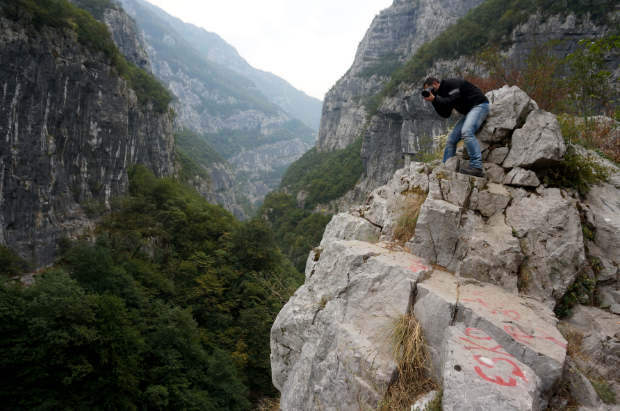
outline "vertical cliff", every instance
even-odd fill
[[[34,28],[25,17],[17,22],[1,16],[0,35],[0,77],[2,100],[0,111],[0,229],[0,241],[9,245],[38,266],[53,262],[56,245],[61,236],[81,234],[93,226],[90,214],[107,205],[112,197],[125,194],[128,188],[127,169],[131,164],[142,163],[159,177],[176,174],[172,119],[168,112],[154,109],[153,103],[140,104],[136,94],[118,74],[107,55],[79,41],[71,29]]]
[[[435,38],[469,10],[481,4],[484,0],[395,0],[392,6],[384,10],[375,18],[358,48],[355,59],[350,69],[325,96],[317,145],[321,149],[341,149],[352,143],[360,135],[368,113],[367,106],[371,97],[381,91],[384,82],[389,79],[391,73],[397,66],[406,62],[419,48],[422,44]]]

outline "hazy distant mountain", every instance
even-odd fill
[[[142,0],[137,1],[148,8],[156,15],[167,22],[197,50],[206,57],[252,80],[267,97],[285,110],[293,117],[298,118],[318,132],[322,107],[322,101],[307,95],[293,86],[285,80],[271,73],[254,68],[240,55],[236,49],[225,41],[218,35],[172,16],[156,6]]]

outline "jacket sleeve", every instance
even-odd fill
[[[455,95],[450,95],[444,98],[437,96],[436,95],[432,103],[432,104],[436,111],[440,116],[444,118],[448,118],[451,116],[454,105]]]
[[[450,118],[452,111],[456,106],[457,102],[461,99],[461,87],[464,81],[462,79],[450,78],[443,81],[438,94],[444,95],[445,97],[438,95],[435,98],[432,103],[437,113],[444,118]]]

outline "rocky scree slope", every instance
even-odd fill
[[[272,373],[275,386],[281,391],[281,410],[356,410],[362,407],[376,407],[398,376],[398,366],[386,349],[385,331],[392,318],[408,314],[416,316],[426,336],[430,360],[429,374],[443,386],[442,410],[526,410],[563,409],[567,399],[557,394],[560,387],[569,391],[585,410],[616,410],[620,408],[604,404],[589,379],[619,394],[620,328],[620,169],[593,153],[576,147],[580,155],[608,169],[607,181],[591,186],[585,197],[576,191],[545,187],[539,180],[547,168],[564,160],[567,150],[555,116],[539,109],[534,101],[516,87],[505,87],[487,94],[494,106],[478,137],[484,152],[484,179],[456,173],[462,158],[458,155],[446,163],[412,163],[397,171],[386,185],[374,190],[363,205],[334,217],[327,227],[320,246],[310,253],[306,267],[306,281],[280,312],[271,330]],[[584,276],[596,280],[607,312],[594,306],[576,306],[565,323],[559,324],[553,310],[561,305],[569,287]],[[402,246],[393,242],[394,233],[405,210],[413,203],[421,204],[413,237]],[[583,336],[579,355],[569,356],[564,330]],[[594,234],[584,239],[584,226]]]
[[[484,0],[468,0],[464,1],[446,0],[395,0],[392,6],[384,10],[375,18],[358,48],[354,62],[350,69],[332,88],[325,96],[317,144],[319,149],[343,149],[354,141],[359,136],[366,121],[368,98],[380,92],[385,81],[389,80],[392,70],[407,61],[422,44],[435,38],[469,10],[481,4]],[[427,133],[432,134],[430,128]]]
[[[133,163],[143,163],[158,177],[176,174],[172,119],[169,113],[154,111],[152,104],[140,105],[136,96],[124,79],[116,75],[109,59],[104,53],[89,48],[78,42],[73,31],[44,27],[37,31],[24,22],[16,22],[0,16],[0,80],[3,85],[0,124],[4,136],[0,144],[0,241],[11,246],[24,258],[33,260],[37,267],[52,263],[56,246],[62,235],[75,235],[93,227],[93,222],[85,212],[85,206],[103,202],[107,205],[110,198],[127,193],[127,169]]]
[[[123,0],[123,7],[137,21],[144,33],[148,53],[152,62],[153,71],[168,87],[178,99],[173,105],[178,116],[175,123],[178,128],[188,128],[200,135],[223,154],[226,160],[242,152],[246,152],[245,158],[255,154],[241,169],[246,169],[260,162],[260,167],[254,167],[251,178],[238,179],[243,170],[239,171],[227,163],[206,166],[218,170],[210,177],[223,205],[239,217],[245,218],[245,214],[235,198],[248,193],[258,202],[265,194],[252,195],[257,193],[256,186],[278,187],[279,179],[274,185],[266,174],[277,172],[281,176],[282,172],[277,165],[279,149],[269,151],[269,144],[280,143],[288,146],[285,151],[301,156],[315,140],[316,133],[300,121],[293,118],[280,107],[269,100],[251,80],[209,59],[169,24],[173,17],[147,3],[134,0]],[[235,147],[235,152],[230,156],[218,149],[218,145]],[[277,160],[263,163],[265,150],[270,152],[270,158]],[[293,154],[287,161],[297,159]],[[262,150],[254,154],[255,149]],[[270,169],[265,171],[263,165]]]

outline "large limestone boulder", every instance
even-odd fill
[[[491,106],[490,112],[486,120],[477,135],[477,139],[486,147],[491,143],[495,143],[500,142],[511,135],[513,131],[524,124],[528,114],[534,110],[538,109],[536,102],[530,98],[527,94],[515,86],[510,87],[505,86],[500,89],[492,91],[486,94]],[[488,160],[494,162],[495,157],[494,155],[493,160]],[[496,153],[501,155],[501,151]]]
[[[466,328],[473,328],[487,334],[470,336],[470,343],[494,358],[507,353],[522,364],[518,366],[522,370],[529,370],[540,379],[540,397],[538,406],[543,409],[561,380],[566,356],[566,341],[555,327],[557,321],[552,311],[543,305],[531,299],[525,299],[492,285],[455,277],[450,274],[435,270],[431,277],[418,285],[418,292],[413,312],[421,325],[431,349],[431,357],[435,369],[444,376],[444,391],[446,387],[445,350],[441,365],[437,363],[442,347],[438,344],[446,341],[446,332],[451,325],[460,323]],[[488,348],[486,344],[490,337],[498,343]],[[481,384],[489,381],[477,381]]]
[[[426,278],[432,269],[417,257],[407,253],[393,252],[375,245],[357,241],[336,241],[325,244],[321,253],[309,259],[305,283],[295,294],[278,315],[271,330],[271,355],[273,383],[281,393],[281,411],[327,410],[336,411],[358,410],[361,403],[374,408],[382,397],[389,384],[396,377],[397,367],[387,351],[386,332],[392,318],[404,314],[410,309],[417,282]]]
[[[333,217],[326,227],[321,244],[321,245],[338,240],[357,240],[372,243],[377,242],[381,233],[381,229],[362,218],[353,216],[347,213],[340,213]]]
[[[527,411],[539,411],[540,379],[531,369],[507,352],[489,335],[483,331],[472,327],[466,327],[461,322],[457,326],[449,327],[444,338],[443,349],[443,384],[442,411],[477,411],[482,410]]]
[[[456,269],[461,277],[472,278],[484,282],[495,284],[510,292],[518,293],[518,274],[519,268],[524,258],[518,239],[512,235],[512,228],[505,223],[505,217],[503,213],[497,213],[485,221],[483,217],[470,211],[467,215],[462,233],[470,233],[462,235],[468,239],[461,242],[461,248],[464,252],[464,257],[459,256],[460,264]]]
[[[520,167],[525,168],[539,168],[552,165],[552,164],[560,161],[566,152],[566,146],[556,116],[542,110],[534,110],[529,115],[524,126],[513,133],[512,138],[512,145],[509,153],[502,165],[506,168]]]
[[[587,266],[580,216],[572,202],[564,197],[558,189],[539,190],[543,195],[530,194],[526,196],[515,198],[506,212],[506,223],[514,229],[515,236],[519,239],[525,259],[521,267],[521,280],[525,291],[551,307],[555,307],[556,303],[561,299],[574,280]]]
[[[566,321],[572,326],[579,330],[583,335],[583,339],[581,345],[581,351],[588,364],[584,367],[595,372],[593,376],[597,377],[596,373],[605,379],[611,381],[616,381],[620,376],[620,316],[606,312],[595,307],[581,306],[576,306],[573,310],[573,315]]]
[[[593,223],[595,227],[595,237],[594,242],[602,252],[605,258],[620,265],[620,191],[613,186],[607,183],[591,187],[584,202],[587,205],[593,216]]]
[[[381,229],[381,234],[385,237],[383,238],[392,236],[395,228],[402,214],[410,201],[415,201],[425,195],[428,190],[429,180],[426,164],[421,163],[412,163],[408,167],[397,171],[392,179],[384,186],[377,188],[367,197],[365,210],[363,214],[364,218]]]

